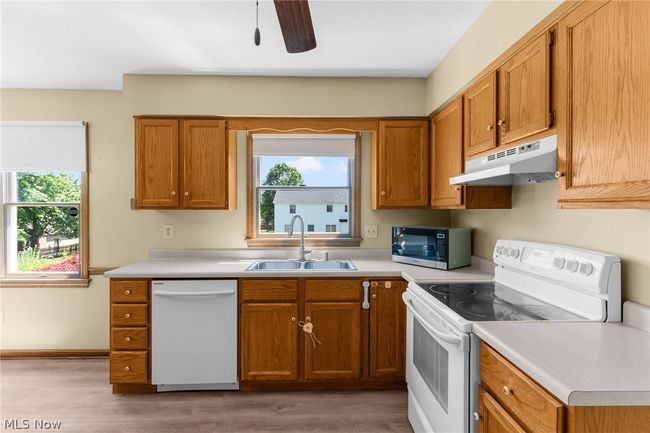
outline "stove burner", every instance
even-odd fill
[[[468,300],[463,300],[456,303],[455,307],[460,311],[472,316],[484,318],[494,317],[494,302],[476,299],[470,299]]]
[[[450,285],[448,284],[444,285],[440,285],[434,284],[429,286],[428,290],[433,293],[446,296],[452,295],[457,296],[474,296],[477,292],[474,288],[464,285]]]

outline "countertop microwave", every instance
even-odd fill
[[[434,227],[416,226],[401,226],[392,228],[392,261],[444,270],[448,270],[471,265],[471,228]]]

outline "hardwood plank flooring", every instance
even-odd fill
[[[5,419],[28,419],[33,431],[35,418],[63,422],[59,431],[70,432],[132,433],[281,432],[412,432],[407,419],[407,395],[405,391],[365,391],[249,393],[207,391],[162,393],[150,395],[113,395],[108,380],[108,359],[10,359],[0,361],[0,416],[2,420],[2,431],[16,431],[6,427]]]

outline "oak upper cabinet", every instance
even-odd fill
[[[189,208],[226,208],[228,203],[228,150],[226,144],[225,121],[221,120],[182,120],[181,154],[182,158],[182,182],[183,188],[182,207]]]
[[[136,183],[135,187],[136,203],[137,208],[177,208],[179,203],[178,180],[178,119],[136,119],[135,154],[135,165]]]
[[[296,280],[264,279],[240,280],[240,374],[242,380],[294,380],[298,378],[298,302],[298,284]]]
[[[461,186],[449,184],[449,179],[463,172],[464,167],[463,148],[463,98],[457,98],[444,108],[432,119],[431,136],[431,200],[430,204],[432,208],[464,208],[468,209],[489,208],[500,208],[507,209],[511,208],[511,186]]]
[[[463,132],[465,157],[473,156],[481,152],[495,148],[497,144],[496,113],[497,95],[497,76],[495,71],[474,84],[463,94],[463,113],[464,111]]]
[[[378,378],[395,377],[404,377],[405,371],[405,319],[406,315],[405,306],[401,297],[407,286],[406,281],[401,280],[397,281],[372,281],[370,288],[370,377]]]
[[[498,81],[498,142],[500,146],[519,140],[544,131],[550,128],[552,119],[550,99],[550,45],[553,39],[551,31],[547,31],[538,37],[512,56],[497,71]]]
[[[393,208],[427,207],[429,198],[429,156],[428,120],[381,120],[379,124],[379,137],[373,148],[371,205],[372,209]]]
[[[647,28],[650,21],[650,2],[612,1],[608,2],[585,2],[560,21],[558,29],[559,110],[560,120],[558,127],[558,199],[559,207],[618,208],[650,208],[650,94],[650,35]]]
[[[226,124],[224,120],[210,119],[168,119],[136,118],[135,162],[136,192],[136,209],[234,209],[236,192],[236,150],[235,143],[226,143]]]

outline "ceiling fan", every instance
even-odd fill
[[[288,53],[299,53],[308,51],[313,49],[317,46],[311,18],[308,0],[274,0],[274,4],[285,43],[286,48]],[[256,15],[256,27],[254,37],[255,45],[260,45],[261,39],[258,23],[258,18]],[[259,8],[259,0],[256,1],[257,13]]]

